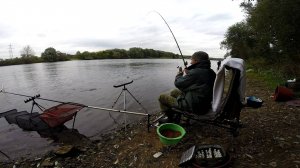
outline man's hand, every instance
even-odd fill
[[[182,73],[182,67],[179,67],[179,73]]]
[[[184,74],[188,74],[188,71],[190,71],[185,68],[184,70]]]
[[[182,75],[183,73],[182,67],[179,67],[178,70],[179,70],[177,74],[178,75]]]

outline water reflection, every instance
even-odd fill
[[[48,78],[52,80],[55,80],[58,75],[58,69],[57,71],[58,66],[57,64],[59,63],[45,63],[44,67],[44,71],[46,72]]]
[[[39,79],[38,81],[37,74],[38,72],[36,68],[36,65],[26,65],[22,66],[23,68],[23,72],[24,76],[27,81],[26,83],[27,83],[31,84],[27,87],[30,88],[38,88],[39,83],[38,85]]]
[[[134,69],[134,67],[138,68],[144,66],[142,67],[150,66],[159,65],[159,63],[149,62],[143,62],[135,63],[137,62],[132,62],[128,64],[128,66],[133,67]]]

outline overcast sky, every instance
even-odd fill
[[[19,56],[21,50],[27,45],[31,46],[38,57],[47,47],[54,47],[56,50],[67,53],[74,54],[78,51],[97,51],[117,48],[128,49],[132,47],[150,48],[154,49],[179,53],[177,46],[168,28],[158,14],[152,11],[158,11],[166,20],[170,26],[175,36],[184,55],[191,55],[194,51],[201,50],[207,51],[211,57],[222,57],[226,51],[220,49],[220,44],[228,27],[244,19],[244,14],[239,6],[240,0],[132,0],[28,0],[0,0],[0,58],[9,58],[9,45],[11,44],[14,57]]]

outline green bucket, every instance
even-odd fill
[[[179,125],[178,124],[170,123],[166,123],[161,125],[157,128],[157,133],[162,144],[167,145],[174,145],[178,143],[184,136],[186,133],[185,129]]]

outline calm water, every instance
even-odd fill
[[[173,88],[174,77],[177,72],[177,66],[182,66],[182,60],[162,59],[121,59],[119,60],[102,60],[74,61],[51,63],[43,63],[35,64],[0,67],[0,85],[3,85],[6,91],[28,95],[33,95],[40,94],[42,98],[52,99],[62,101],[81,103],[87,105],[111,108],[113,104],[122,91],[122,87],[118,88],[112,86],[133,80],[134,82],[126,87],[139,102],[146,108],[149,113],[153,113],[159,111],[159,107],[157,99],[162,92],[167,92]],[[11,157],[30,156],[41,154],[53,147],[48,139],[42,138],[35,132],[26,132],[14,125],[9,125],[4,118],[0,118],[0,149]],[[75,128],[82,134],[86,136],[95,138],[102,133],[108,131],[124,122],[124,115],[122,114],[84,108],[79,112],[76,119]],[[15,108],[20,111],[25,110],[30,111],[31,103],[24,104],[25,97],[10,95],[0,93],[0,113]],[[128,94],[126,94],[126,106],[128,111],[144,112],[138,103]],[[115,105],[115,109],[123,109],[123,93]],[[39,100],[37,101],[46,108],[56,104],[56,103]],[[142,118],[137,116],[127,115],[127,122]],[[68,121],[65,126],[71,128],[72,122]],[[0,161],[6,159],[0,152]],[[216,62],[212,62],[213,69],[216,69]]]

